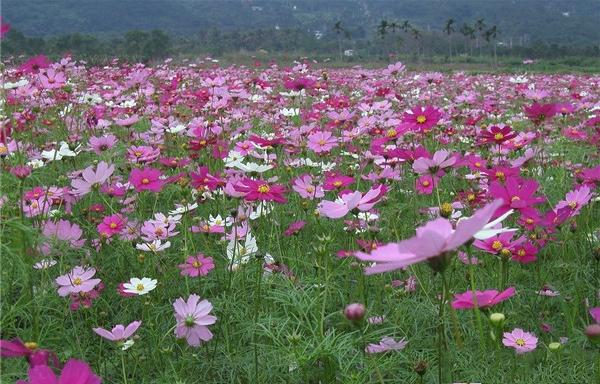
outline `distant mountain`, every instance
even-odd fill
[[[134,29],[146,30],[161,29],[176,35],[187,35],[210,29],[235,30],[290,28],[333,35],[332,26],[337,21],[360,34],[374,34],[381,20],[407,20],[423,30],[441,30],[446,20],[453,17],[457,31],[464,22],[472,24],[478,19],[484,18],[486,25],[498,25],[501,40],[513,39],[572,45],[600,45],[600,0],[31,0],[2,0],[1,14],[8,23],[26,35],[45,37],[77,32],[102,36],[116,35]]]

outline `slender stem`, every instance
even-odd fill
[[[127,384],[127,377],[125,367],[125,361],[124,357],[125,353],[123,353],[125,352],[121,353],[121,359],[122,371],[123,383]]]
[[[438,383],[441,384],[443,383],[444,363],[443,359],[443,355],[445,351],[445,329],[444,312],[445,308],[446,286],[445,273],[441,271],[442,285],[442,291],[439,304],[439,315],[438,338]]]
[[[475,271],[474,264],[473,266],[470,251],[470,245],[467,248],[467,258],[469,267],[469,271],[470,283],[472,292],[473,304],[473,311],[475,315],[479,336],[479,341],[480,349],[483,350],[485,342],[484,333],[481,316],[476,294]]]

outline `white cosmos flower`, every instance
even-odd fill
[[[186,128],[186,126],[182,124],[177,124],[177,125],[167,128],[165,131],[169,133],[175,134],[185,130]]]
[[[262,173],[267,171],[273,168],[273,166],[271,165],[261,165],[256,163],[250,162],[248,163],[234,162],[229,166],[237,168],[245,172],[251,172]]]
[[[21,79],[13,83],[11,82],[5,82],[3,85],[3,89],[8,90],[6,89],[11,89],[18,88],[24,86],[28,84],[28,80],[26,79]]]
[[[56,260],[48,259],[44,259],[39,262],[35,263],[33,266],[34,269],[38,269],[38,270],[42,269],[46,269],[51,267],[57,264],[57,262]]]
[[[236,166],[234,164],[240,163],[244,160],[244,156],[239,153],[240,152],[234,151],[230,151],[225,159],[223,159],[224,162],[226,167],[232,167]]]
[[[224,220],[221,216],[219,213],[215,218],[213,215],[209,215],[208,224],[211,226],[224,226],[228,227],[232,225],[233,223],[233,219],[232,217],[228,217]]]
[[[284,108],[280,110],[280,114],[284,115],[282,116],[291,117],[298,116],[300,112],[299,108]]]
[[[501,233],[518,231],[516,228],[493,228],[499,224],[515,211],[509,210],[504,214],[493,221],[485,225],[482,230],[476,233],[473,237],[479,240],[483,240],[488,239],[497,235]]]
[[[144,277],[144,278],[140,279],[135,277],[130,279],[130,281],[123,284],[124,292],[133,294],[142,295],[146,294],[155,289],[157,285],[157,280]]]
[[[128,349],[135,344],[134,340],[130,339],[127,339],[121,346],[121,350],[124,351]]]
[[[249,217],[251,220],[255,220],[259,218],[260,217],[268,215],[273,209],[274,205],[263,201],[262,200],[250,214]]]
[[[37,159],[36,160],[32,160],[27,163],[27,165],[32,167],[32,169],[37,169],[42,167],[46,164],[41,160]]]
[[[136,244],[136,248],[139,250],[145,251],[158,252],[162,251],[170,247],[171,245],[170,241],[166,241],[165,243],[162,243],[160,239],[156,239],[151,243],[144,243]]]
[[[169,215],[178,215],[195,210],[198,206],[198,203],[192,203],[194,204],[190,204],[184,205],[176,204],[176,209],[173,210],[168,212]]]
[[[243,244],[235,240],[230,241],[227,247],[227,256],[231,263],[232,259],[234,265],[244,264],[248,262],[251,256],[258,252],[258,248],[255,237],[249,232],[247,234]]]
[[[43,151],[41,156],[49,161],[60,160],[64,157],[74,157],[80,153],[80,145],[75,148],[75,151],[71,150],[66,142],[60,142],[60,147],[58,151],[54,149],[49,151]]]

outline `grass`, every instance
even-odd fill
[[[129,142],[125,139],[101,157],[85,151],[73,159],[52,162],[34,172],[22,185],[5,170],[0,176],[1,194],[9,200],[1,209],[1,337],[37,341],[41,347],[56,351],[61,361],[74,357],[88,361],[106,383],[268,383],[431,383],[437,380],[438,299],[440,279],[425,263],[388,274],[365,276],[355,258],[340,259],[333,255],[340,249],[357,249],[356,239],[375,240],[385,243],[411,237],[415,227],[427,221],[419,209],[440,205],[436,195],[415,195],[413,175],[406,165],[402,180],[392,182],[386,200],[378,204],[380,231],[356,235],[344,231],[344,221],[315,216],[316,201],[303,201],[296,193],[288,193],[289,203],[275,205],[271,214],[251,222],[252,231],[258,239],[259,255],[235,272],[229,271],[225,242],[213,235],[191,234],[188,229],[198,218],[218,213],[225,217],[238,208],[240,200],[222,196],[205,201],[177,227],[181,234],[171,239],[172,247],[163,253],[143,253],[135,249],[134,242],[116,239],[96,252],[89,242],[81,250],[58,244],[53,254],[59,263],[53,268],[33,271],[35,245],[42,240],[38,230],[39,218],[21,218],[18,204],[20,193],[35,186],[70,185],[66,175],[102,159],[117,165],[117,173],[126,177],[132,166],[122,159]],[[589,322],[584,300],[596,301],[600,279],[596,246],[588,237],[600,228],[600,208],[597,203],[583,209],[577,220],[577,228],[563,227],[530,265],[510,263],[508,281],[519,294],[492,309],[506,315],[505,331],[518,327],[534,332],[541,339],[535,352],[520,356],[489,337],[488,312],[482,313],[486,339],[480,340],[473,312],[462,311],[444,318],[447,345],[445,374],[454,381],[493,383],[590,383],[599,381],[598,349],[582,333]],[[195,293],[211,301],[219,321],[211,327],[215,338],[195,350],[173,336],[173,300]],[[68,299],[57,296],[54,279],[77,265],[93,264],[107,286],[91,308],[71,312]],[[191,186],[184,181],[167,185],[161,194],[140,193],[129,218],[142,222],[158,212],[173,210],[175,202],[192,201]],[[523,170],[523,176],[536,178],[541,183],[540,194],[548,198],[547,210],[572,189],[573,173],[563,166],[543,166],[539,176],[532,165]],[[97,238],[96,224],[101,217],[85,211],[93,203],[104,203],[108,213],[121,207],[117,200],[94,191],[75,204],[71,216],[62,211],[61,216],[81,226],[87,239]],[[144,321],[132,348],[124,352],[93,333],[92,327],[125,324],[137,319]],[[557,138],[549,150],[572,162],[593,166],[595,147]],[[217,266],[206,278],[182,278],[176,265],[198,251],[214,258]],[[44,111],[44,118],[55,118],[56,124],[45,134],[35,135],[30,131],[17,133],[20,140],[40,146],[47,142],[65,139],[69,133],[54,107]],[[498,288],[500,262],[495,257],[476,251],[483,264],[473,268],[478,289]],[[157,289],[144,296],[125,299],[117,294],[116,284],[132,277],[150,276],[160,281]],[[454,258],[447,272],[450,294],[469,290],[469,268]],[[365,303],[368,316],[386,316],[383,325],[353,324],[341,312],[351,302]],[[366,343],[377,343],[385,335],[409,340],[403,351],[369,355],[363,352]],[[276,148],[278,166],[268,173],[286,183],[310,169],[285,166],[282,148]],[[470,185],[464,178],[446,176],[438,189],[441,202],[455,200],[457,191]],[[11,382],[24,377],[27,367],[24,360],[2,359],[2,382]],[[367,173],[373,166],[356,171],[354,158],[339,156],[339,148],[330,156],[338,162],[338,169],[355,176],[361,190],[368,188],[357,172]],[[281,274],[264,275],[262,259],[267,252],[294,272],[291,278]],[[162,153],[186,157],[181,148],[189,139],[171,134],[162,147]],[[203,151],[192,165],[209,164],[212,172],[223,168],[222,162],[213,159],[209,151]],[[392,280],[403,280],[414,275],[418,282],[415,293],[391,286]],[[281,236],[290,223],[306,219],[307,227],[294,237]],[[561,293],[559,297],[544,297],[535,293],[548,283]],[[570,338],[559,352],[550,352],[546,346],[560,337]],[[4,169],[27,160],[23,154],[2,159]],[[430,138],[424,143],[430,152],[447,147]],[[128,137],[128,129],[112,126],[111,131],[120,138]],[[151,127],[145,118],[131,129],[141,132]],[[547,334],[540,331],[540,323],[550,323],[554,329]],[[421,362],[427,367],[421,379],[414,369]],[[455,142],[450,148],[464,152],[469,146]],[[85,131],[80,141],[84,143],[95,132]],[[316,158],[304,148],[300,155]],[[521,107],[517,104],[510,109],[511,115]],[[367,149],[368,139],[357,144]],[[255,123],[253,132],[264,133]],[[508,223],[515,226],[516,216]]]

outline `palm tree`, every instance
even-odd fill
[[[450,59],[452,56],[452,40],[451,35],[454,31],[453,25],[455,21],[453,21],[455,20],[451,18],[447,20],[443,30],[447,35],[448,36],[449,48],[449,53]]]
[[[478,19],[474,26],[475,28],[479,33],[476,38],[476,45],[479,50],[479,56],[481,56],[481,46],[479,41],[479,37],[482,33],[486,26],[483,17],[482,19]]]
[[[410,32],[415,40],[416,44],[416,54],[418,58],[419,56],[420,48],[419,44],[419,40],[421,37],[421,33],[418,29],[411,27],[411,28]]]
[[[387,48],[385,40],[388,28],[390,27],[390,25],[387,20],[383,19],[377,27],[377,32],[380,36],[382,40],[383,44],[384,51],[387,57],[388,53],[386,48]]]
[[[341,21],[337,21],[334,25],[333,29],[336,33],[337,34],[338,48],[339,59],[341,62],[343,58],[342,53],[342,48],[341,37],[342,33],[347,33],[343,27],[342,26]]]
[[[497,44],[496,39],[499,32],[496,25],[494,25],[489,29],[485,31],[484,36],[485,40],[489,43],[492,39],[493,46],[494,64],[495,67],[497,67]]]

